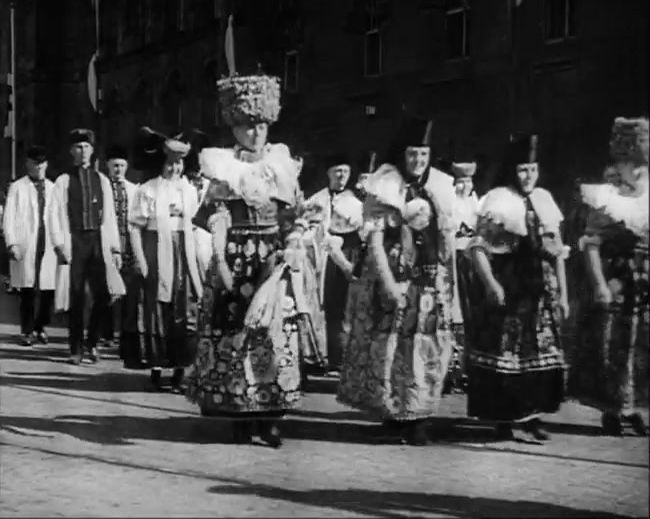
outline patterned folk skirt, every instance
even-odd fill
[[[648,375],[649,371],[648,352],[650,309],[648,291],[648,249],[637,249],[629,258],[603,258],[609,286],[612,291],[613,302],[606,306],[593,304],[591,290],[586,289],[581,292],[582,298],[577,310],[577,340],[574,348],[569,379],[569,394],[583,403],[604,411],[631,412],[648,404]]]
[[[455,261],[456,265],[456,290],[455,295],[457,299],[455,306],[456,311],[452,311],[453,319],[454,347],[450,362],[444,389],[445,393],[466,391],[467,381],[465,335],[465,321],[471,322],[474,309],[470,298],[469,288],[475,276],[470,258],[460,248],[456,253]],[[453,315],[458,312],[461,316]]]
[[[300,398],[300,368],[301,342],[313,336],[313,329],[309,328],[305,314],[300,312],[296,294],[296,279],[280,260],[272,272],[267,261],[279,245],[278,232],[272,228],[267,230],[239,228],[230,228],[227,235],[226,262],[233,276],[233,289],[230,293],[224,290],[214,258],[208,270],[199,320],[198,351],[187,377],[187,399],[200,406],[204,414],[234,417],[252,417],[261,418],[283,412],[298,405]]]
[[[468,415],[482,419],[500,421],[516,421],[530,419],[538,414],[556,412],[564,400],[566,367],[560,339],[560,317],[557,282],[553,267],[545,261],[541,264],[541,271],[519,271],[528,264],[513,254],[493,255],[492,266],[495,276],[504,288],[506,307],[496,307],[488,301],[482,284],[477,277],[471,283],[469,296],[475,304],[472,314],[465,318],[468,376]]]
[[[406,307],[400,308],[389,300],[380,288],[380,283],[370,259],[366,259],[360,279],[351,285],[344,328],[345,345],[340,383],[337,398],[339,402],[373,414],[381,418],[405,421],[428,418],[437,415],[454,341],[451,326],[451,287],[449,270],[443,265],[436,265],[433,278],[414,277],[406,282]]]
[[[188,270],[184,246],[184,234],[181,230],[172,232],[173,261],[174,266],[173,271],[172,301],[168,303],[158,302],[158,232],[146,230],[142,234],[143,249],[148,268],[148,277],[144,280],[143,293],[143,307],[144,351],[147,368],[179,368],[189,366],[195,356],[195,342],[191,338],[196,335],[197,298],[194,292]],[[136,349],[140,346],[136,340],[129,347],[129,367],[137,368],[145,366],[136,362],[138,354]]]

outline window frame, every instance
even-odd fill
[[[176,25],[177,31],[182,32],[185,30],[185,25],[186,21],[185,16],[185,0],[178,0],[178,5],[179,3],[177,14]]]
[[[292,49],[285,52],[284,59],[284,88],[287,92],[294,93],[299,91],[300,83],[300,60],[299,53],[297,49]],[[289,74],[289,69],[288,64],[291,57],[295,57],[295,85],[290,85],[288,80]]]
[[[373,27],[365,32],[364,37],[364,77],[369,78],[382,76],[383,71],[383,40],[381,30],[377,27]],[[368,38],[372,35],[376,35],[378,40],[377,71],[373,73],[369,73],[368,66],[368,58],[369,54],[368,43]]]
[[[570,30],[570,4],[573,3],[574,17],[575,15],[575,0],[544,0],[543,29],[544,42],[547,44],[561,43],[576,37],[575,20],[574,21],[573,33]],[[549,3],[552,1],[562,1],[564,6],[563,26],[561,31],[562,35],[555,37],[550,37],[549,34],[550,19],[549,14]]]
[[[460,6],[452,7],[445,6],[445,25],[447,61],[453,61],[464,60],[470,58],[470,49],[469,20],[469,15],[471,8],[467,2],[462,1]],[[450,55],[449,34],[449,19],[450,15],[455,15],[460,13],[462,16],[461,55]]]

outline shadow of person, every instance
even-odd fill
[[[146,390],[148,378],[143,373],[131,372],[78,373],[66,371],[30,372],[19,372],[8,372],[0,377],[0,386],[25,386],[54,389],[95,392],[109,392],[113,393],[140,392]]]
[[[309,411],[303,413],[299,411],[292,411],[280,425],[283,436],[287,438],[334,442],[366,444],[397,444],[401,443],[399,431],[388,430],[380,423],[372,422],[362,423],[356,422],[340,421],[345,418],[359,418],[359,416],[333,413],[328,417],[326,413],[313,413]],[[489,425],[477,423],[464,419],[442,417],[430,420],[428,431],[428,435],[432,443],[440,442],[451,443],[472,442],[484,444],[502,442],[497,438],[494,428]],[[304,419],[316,415],[323,419],[315,420]]]
[[[0,347],[0,359],[6,360],[35,361],[45,361],[61,363],[66,362],[69,355],[69,350],[50,345],[42,345],[38,344],[31,347]],[[54,342],[52,339],[50,343]]]
[[[131,445],[140,440],[150,440],[177,443],[208,444],[231,443],[231,428],[227,421],[209,420],[198,417],[171,417],[159,418],[128,416],[74,415],[61,415],[54,418],[47,418],[12,416],[0,416],[0,429],[19,435],[37,435],[24,432],[25,430],[54,434],[65,434],[87,442],[109,445]]]
[[[209,487],[208,493],[227,495],[251,495],[276,500],[281,500],[307,506],[315,506],[340,510],[343,515],[352,513],[369,515],[375,517],[398,517],[403,514],[422,516],[426,514],[443,514],[447,516],[478,517],[574,517],[617,518],[622,516],[588,510],[584,510],[548,503],[487,498],[478,498],[456,495],[388,491],[384,492],[359,489],[334,489],[296,490],[264,485],[225,485]]]

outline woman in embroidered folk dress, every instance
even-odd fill
[[[648,193],[648,120],[617,118],[614,123],[610,145],[610,153],[619,182],[582,186],[582,199],[589,209],[584,237],[579,242],[584,255],[585,268],[592,290],[583,290],[578,325],[579,339],[574,356],[569,385],[571,393],[584,402],[601,410],[603,430],[606,434],[619,436],[623,434],[623,424],[629,424],[638,435],[647,436],[648,429],[637,407],[648,402],[648,326],[649,322],[648,281],[649,198]]]
[[[282,445],[277,421],[300,401],[300,351],[305,341],[313,340],[315,332],[305,312],[319,302],[314,275],[310,291],[296,285],[295,266],[287,269],[283,260],[284,238],[292,234],[295,215],[293,207],[297,200],[299,163],[295,162],[284,144],[267,144],[268,126],[278,119],[280,90],[278,78],[260,75],[227,78],[218,82],[224,119],[232,128],[237,145],[230,149],[209,148],[202,151],[200,158],[203,174],[212,182],[194,223],[210,230],[213,238],[213,259],[208,271],[199,323],[198,352],[188,378],[187,398],[200,406],[202,414],[225,416],[233,419],[233,440],[240,443],[250,443],[255,423],[263,441],[274,447]],[[321,334],[324,343],[324,329]]]
[[[473,273],[470,259],[465,253],[469,240],[475,235],[476,225],[478,217],[478,198],[474,188],[473,178],[476,172],[476,162],[452,162],[450,169],[455,179],[454,219],[456,226],[454,245],[455,291],[452,312],[455,340],[454,349],[444,391],[459,390],[463,392],[467,384],[464,347],[465,346],[464,315],[471,319],[472,306],[468,296],[468,286]]]
[[[431,122],[413,120],[399,135],[400,142],[394,147],[397,165],[404,168],[402,173],[389,164],[382,165],[368,180],[364,211],[373,226],[368,236],[369,252],[359,282],[365,290],[356,292],[356,303],[352,310],[350,335],[345,350],[338,396],[339,402],[380,415],[388,429],[396,429],[404,440],[414,445],[427,444],[426,419],[437,414],[444,380],[453,346],[453,336],[451,328],[451,307],[453,290],[451,265],[454,227],[452,215],[453,178],[430,166],[430,144]]]
[[[130,205],[129,218],[132,244],[136,267],[144,279],[144,298],[143,305],[144,327],[144,347],[148,365],[151,369],[151,380],[154,389],[159,390],[161,386],[161,373],[163,368],[173,368],[172,391],[180,392],[185,367],[191,363],[195,354],[193,342],[187,339],[195,333],[196,324],[197,300],[203,294],[197,264],[192,223],[191,219],[197,210],[198,202],[196,191],[182,174],[183,168],[183,158],[189,151],[190,145],[169,138],[164,143],[166,158],[161,174],[139,186]]]
[[[518,136],[509,144],[503,166],[501,185],[489,191],[481,203],[476,236],[468,246],[478,279],[472,286],[471,297],[475,307],[470,319],[466,321],[466,335],[468,350],[468,415],[498,422],[497,431],[500,439],[512,439],[512,423],[521,423],[524,430],[539,440],[547,439],[548,435],[541,426],[539,414],[556,412],[564,399],[565,364],[559,336],[560,321],[568,312],[564,259],[569,250],[561,242],[560,227],[563,217],[549,192],[536,186],[539,175],[537,152],[537,135]]]

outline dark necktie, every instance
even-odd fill
[[[539,245],[539,219],[530,199],[527,195],[524,200],[525,200],[526,214],[526,225],[528,238],[530,239],[533,249],[537,249]]]
[[[45,196],[44,179],[31,179],[36,189],[37,193],[38,206],[39,222],[39,226],[43,227],[44,221],[44,214]]]
[[[31,179],[37,192],[38,216],[37,246],[36,253],[37,268],[36,272],[40,272],[40,262],[45,249],[45,234],[44,217],[45,195],[45,186],[44,179]]]

